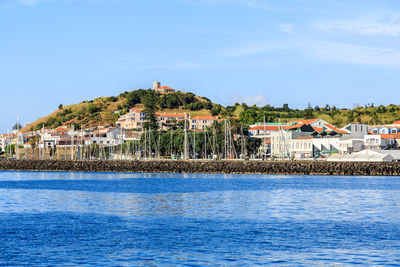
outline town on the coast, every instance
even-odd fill
[[[285,121],[280,118],[268,118],[264,115],[261,121],[248,120],[253,123],[245,123],[241,116],[249,116],[248,113],[233,114],[229,112],[221,113],[218,106],[214,105],[207,99],[201,99],[191,94],[181,92],[173,97],[178,91],[168,86],[163,86],[158,82],[154,82],[152,89],[139,91],[143,95],[125,93],[130,105],[118,106],[111,112],[107,123],[93,120],[83,120],[83,113],[74,117],[72,109],[65,109],[60,105],[58,113],[67,121],[56,121],[51,117],[45,122],[36,124],[36,129],[32,129],[31,125],[21,126],[18,121],[12,131],[0,135],[0,146],[2,158],[14,159],[65,160],[148,160],[155,159],[172,160],[300,160],[389,162],[400,161],[400,120],[384,124],[351,123],[342,127],[338,127],[321,118],[310,118]],[[86,101],[85,109],[93,118],[102,107],[92,101]],[[186,104],[190,112],[180,112],[179,104],[174,104],[174,99]],[[210,110],[209,114],[202,114],[197,106]],[[109,98],[110,103],[117,102],[118,98]]]

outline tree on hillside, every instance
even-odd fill
[[[143,100],[143,97],[147,94],[148,90],[140,89],[136,90],[126,93],[126,104],[128,107],[132,107],[136,105],[136,104],[140,104]]]
[[[289,106],[286,102],[284,105],[283,103],[282,110],[282,111],[287,112],[291,111],[290,110]]]
[[[242,123],[248,125],[254,124],[256,122],[257,112],[256,110],[252,109],[249,109],[242,111],[239,116]]]
[[[313,114],[312,109],[308,108],[307,108],[304,113],[304,118],[307,119],[311,119],[313,118]]]
[[[94,104],[92,103],[88,105],[87,111],[91,114],[92,114],[99,111],[98,107]]]
[[[63,109],[63,105],[61,104],[59,104],[58,109],[61,110]]]
[[[144,111],[146,114],[146,121],[144,127],[146,128],[157,129],[157,119],[155,113],[157,106],[157,100],[158,100],[157,96],[154,91],[150,90],[152,91],[147,91],[146,95],[144,95],[142,99],[142,103],[145,107]]]
[[[221,112],[222,108],[222,106],[218,104],[214,104],[211,110],[211,112],[212,116],[216,116]]]

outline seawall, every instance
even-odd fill
[[[176,160],[126,161],[72,161],[50,160],[0,160],[0,170],[39,171],[69,171],[92,172],[153,172],[184,173],[234,173],[239,174],[243,173],[276,174],[309,175],[381,175],[396,176],[400,175],[400,163],[349,162],[297,161],[274,161],[270,162],[258,161],[180,161]]]

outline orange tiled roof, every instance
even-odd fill
[[[303,122],[301,122],[294,125],[284,126],[283,125],[282,129],[294,129],[302,126],[305,125]]]
[[[164,117],[183,117],[181,118],[185,117],[185,114],[174,114],[160,113],[156,113],[157,116]]]
[[[274,125],[259,125],[255,126],[249,129],[250,130],[262,130],[271,131],[275,131],[279,130],[279,127]]]
[[[130,107],[130,111],[133,111],[140,112],[144,110],[143,108],[132,107],[131,109]]]
[[[196,116],[190,119],[195,120],[217,120],[218,118],[219,117],[207,116]]]
[[[172,88],[167,86],[163,86],[156,89],[157,90],[166,90],[164,89],[171,90],[175,90]]]
[[[291,121],[288,123],[302,123],[307,125],[312,123],[318,120],[319,119],[307,119],[305,120]]]
[[[312,127],[313,129],[319,133],[324,131],[323,128],[316,127]]]
[[[400,134],[377,134],[380,135],[382,139],[398,139],[400,138]]]
[[[302,126],[304,124],[296,124],[294,125],[286,125],[279,127],[278,125],[258,125],[251,128],[248,130],[259,130],[274,131],[278,131],[280,127],[282,130],[288,130],[295,129]]]
[[[58,131],[69,131],[69,129],[67,128],[59,127],[54,130]]]
[[[393,122],[393,125],[400,125],[400,121],[395,121],[397,122]]]
[[[333,131],[334,131],[341,134],[348,134],[348,132],[343,130],[338,129],[332,125],[328,124],[325,124],[327,125],[323,125],[326,127]]]

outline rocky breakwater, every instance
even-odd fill
[[[77,161],[45,160],[0,160],[0,170],[42,171],[71,171],[94,172],[158,172],[181,173],[249,173],[272,174],[314,175],[386,175],[395,176],[400,175],[400,163],[349,162],[324,162],[320,161],[316,162],[306,161],[204,161],[153,160],[144,161]]]

